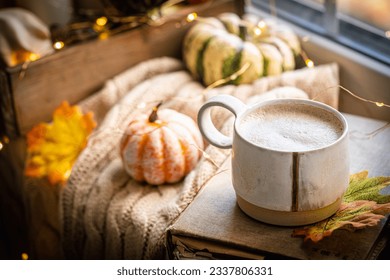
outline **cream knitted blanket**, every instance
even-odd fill
[[[151,109],[159,101],[164,101],[163,106],[177,110],[195,118],[199,108],[208,97],[221,93],[233,95],[248,103],[251,96],[257,98],[263,94],[265,98],[274,98],[264,93],[271,89],[281,86],[292,86],[302,89],[311,97],[320,94],[318,99],[335,107],[338,106],[338,87],[332,87],[338,85],[338,67],[334,64],[284,73],[280,76],[260,79],[251,85],[226,86],[206,91],[202,85],[192,79],[179,60],[165,57],[147,61],[136,66],[108,81],[103,89],[85,101],[81,105],[83,109],[94,111],[100,127],[91,137],[87,147],[80,156],[73,169],[69,180],[61,195],[61,215],[62,245],[65,257],[71,259],[165,259],[165,231],[193,199],[206,182],[218,171],[218,167],[228,158],[230,151],[208,146],[205,151],[212,160],[203,157],[195,169],[180,182],[175,184],[156,186],[137,183],[128,176],[124,170],[119,155],[119,143],[130,114]],[[231,122],[226,122],[230,115],[226,110],[217,110],[215,118],[217,125],[228,135],[231,131]]]

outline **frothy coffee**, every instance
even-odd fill
[[[327,110],[304,104],[298,104],[289,103],[285,104],[270,104],[256,109],[248,114],[243,118],[238,126],[239,133],[247,140],[259,146],[275,150],[296,152],[316,149],[330,145],[338,139],[343,133],[343,124],[336,116]]]

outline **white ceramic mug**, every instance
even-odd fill
[[[226,95],[218,95],[208,100],[201,108],[198,114],[198,123],[201,133],[211,144],[221,148],[232,148],[232,181],[239,207],[247,214],[256,219],[270,224],[290,226],[309,224],[325,219],[335,213],[339,207],[349,181],[348,125],[343,115],[333,108],[320,102],[300,99],[278,99],[261,102],[248,107],[237,98]],[[213,106],[225,107],[235,115],[234,130],[232,137],[224,135],[216,128],[212,122],[210,111]],[[289,136],[298,133],[304,142],[303,148],[292,146],[292,150],[281,145]],[[269,145],[257,142],[257,136],[267,136]],[[282,129],[275,134],[272,130],[277,128],[273,122],[281,125]],[[311,143],[312,139],[318,140],[320,144],[313,144],[314,148],[305,143]],[[302,113],[304,117],[295,121],[295,116]],[[260,127],[270,121],[266,131]],[[333,135],[334,139],[329,138],[326,143],[327,135]]]

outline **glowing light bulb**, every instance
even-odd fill
[[[65,45],[64,42],[60,41],[58,41],[53,44],[54,49],[58,50],[62,49]]]
[[[375,102],[376,106],[381,107],[383,107],[385,104],[382,102]]]
[[[108,38],[109,36],[108,32],[103,32],[99,34],[99,39],[104,40]]]
[[[191,22],[197,19],[198,16],[197,13],[193,12],[195,13],[191,13],[187,15],[187,19],[186,17],[187,22]]]
[[[146,103],[145,102],[141,102],[143,103],[138,104],[137,108],[140,109],[142,109],[146,107]]]
[[[257,25],[258,25],[258,27],[262,29],[266,27],[266,23],[264,21],[260,21]]]
[[[5,135],[1,141],[0,139],[0,152],[4,147],[6,143],[7,145],[10,141],[8,137],[6,136]]]
[[[26,253],[22,253],[21,256],[22,260],[28,260],[29,258],[28,254]]]
[[[311,68],[314,67],[314,62],[312,60],[308,59],[307,60],[306,58],[305,63],[307,66],[307,67]]]
[[[96,19],[96,24],[101,27],[106,25],[108,21],[109,20],[105,17],[103,16]]]
[[[254,27],[254,32],[256,36],[260,36],[262,33],[261,29],[256,27],[255,29]]]
[[[30,53],[29,57],[27,58],[31,61],[35,61],[39,59],[40,57],[41,56],[35,53]]]

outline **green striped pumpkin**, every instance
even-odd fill
[[[287,27],[273,21],[259,18],[253,15],[245,15],[242,19],[234,13],[224,13],[217,17],[201,18],[195,24],[187,33],[184,39],[183,46],[183,59],[188,69],[195,77],[203,82],[207,86],[215,82],[231,75],[249,63],[249,67],[245,72],[231,83],[237,84],[250,83],[261,77],[271,75],[276,75],[286,71],[295,69],[295,58],[300,52],[300,45],[298,37]],[[259,23],[264,25],[260,30]]]

